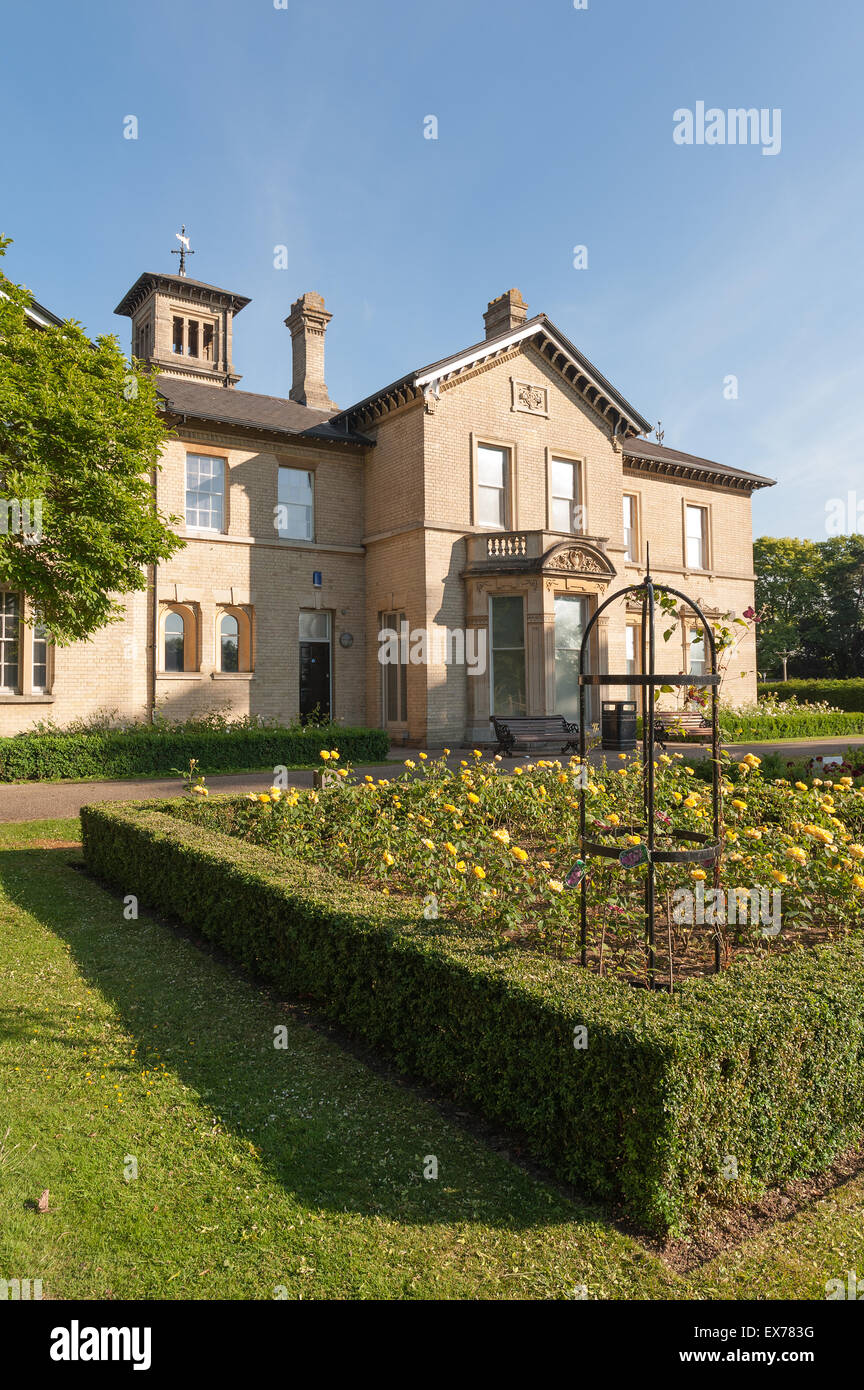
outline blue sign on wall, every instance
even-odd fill
[[[322,571],[313,571],[313,587],[318,588],[322,587]]]

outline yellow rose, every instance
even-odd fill
[[[731,804],[735,809],[743,811],[746,810],[746,802],[739,799],[733,799]]]
[[[700,881],[704,881],[707,876],[704,870],[697,868],[692,870],[690,876],[695,880]]]
[[[330,760],[331,755],[329,751],[325,750],[320,750],[320,758],[325,761]]]
[[[475,877],[479,879],[485,879],[486,875],[485,870],[479,865],[472,866],[472,871]]]
[[[476,794],[470,791],[467,795],[467,800],[472,804],[479,804],[481,798]]]
[[[517,846],[513,846],[511,849],[511,854],[519,863],[525,863],[528,858],[527,852],[523,849]]]
[[[548,881],[548,887],[550,891],[559,894],[563,892],[563,883],[559,880],[552,879]]]
[[[385,851],[382,856],[382,860],[384,864],[388,866],[392,866],[395,862],[394,856],[388,851]]]

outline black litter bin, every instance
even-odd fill
[[[601,719],[601,746],[604,751],[629,752],[635,751],[637,742],[636,729],[636,705],[635,701],[603,701]]]

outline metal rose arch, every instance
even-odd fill
[[[718,715],[718,690],[721,678],[717,670],[716,644],[712,629],[699,606],[689,596],[663,583],[656,587],[686,603],[701,625],[710,655],[710,673],[702,675],[656,673],[655,588],[647,556],[645,577],[640,583],[618,590],[599,606],[587,624],[581,641],[579,687],[579,746],[582,763],[586,759],[585,692],[588,686],[640,686],[645,692],[643,703],[642,751],[644,824],[620,827],[620,834],[642,834],[646,839],[647,867],[645,882],[645,934],[649,987],[655,988],[655,863],[688,863],[714,866],[714,886],[719,887],[720,833],[720,757]],[[687,686],[695,684],[711,688],[712,835],[680,830],[671,832],[671,839],[687,842],[689,847],[678,849],[656,848],[654,741],[655,737],[655,690],[660,685]],[[641,642],[641,674],[587,673],[585,667],[591,634],[603,611],[629,595],[641,595],[642,605]],[[620,849],[586,838],[586,778],[580,779],[580,843],[586,870],[580,883],[581,963],[587,966],[587,862],[590,857],[619,858]],[[717,929],[714,942],[715,972],[721,971],[721,936]]]

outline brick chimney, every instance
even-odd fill
[[[519,290],[512,288],[489,303],[484,319],[487,340],[519,327],[524,323],[527,317],[528,307]]]
[[[324,341],[326,329],[332,315],[326,311],[324,298],[316,292],[306,292],[292,304],[290,313],[284,322],[292,334],[293,378],[289,398],[303,405],[322,410],[334,410],[339,409],[329,397],[324,378]]]

